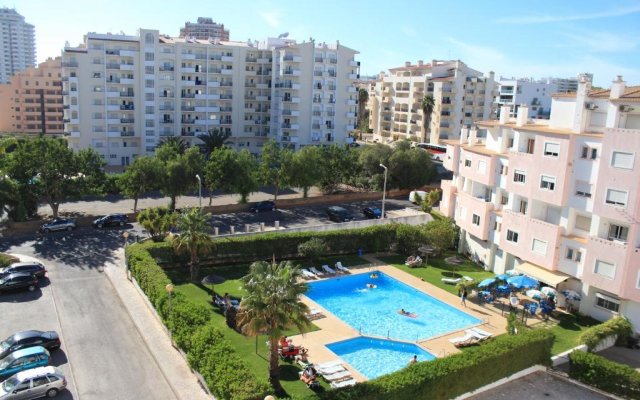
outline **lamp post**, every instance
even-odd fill
[[[198,181],[199,187],[199,207],[202,208],[202,185],[201,178],[198,173],[197,175],[196,173],[196,177]]]
[[[383,193],[382,206],[382,210],[381,219],[385,219],[385,207],[386,195],[386,191],[387,175],[388,169],[385,165],[381,164],[380,165],[384,170],[384,176]]]
[[[172,322],[172,295],[174,288],[173,284],[170,283],[165,286],[165,290],[168,292],[169,298],[169,318]],[[172,332],[171,327],[172,329],[172,323],[169,327],[169,335],[170,341],[173,347]]]
[[[126,249],[128,242],[129,233],[130,232],[127,231],[123,232],[124,243],[125,261],[125,273],[128,280],[132,280],[130,275],[128,259],[126,255]]]

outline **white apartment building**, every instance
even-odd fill
[[[229,31],[224,28],[224,24],[220,24],[215,22],[210,18],[199,17],[195,23],[186,21],[184,27],[180,28],[180,32],[179,37],[183,38],[188,37],[206,40],[216,38],[222,41],[228,41],[230,36]]]
[[[406,61],[405,66],[389,69],[389,75],[381,74],[370,94],[370,127],[374,133],[374,137],[384,142],[406,139],[423,142],[437,143],[441,140],[458,138],[461,128],[470,126],[476,121],[490,118],[492,114],[492,105],[495,94],[494,72],[490,72],[488,77],[484,77],[482,73],[470,68],[460,61],[444,61],[434,60],[427,65],[420,61],[415,65]],[[429,122],[428,133],[423,124],[422,99],[426,96],[433,96],[435,105]]]
[[[477,122],[471,130],[463,129],[459,140],[448,141],[444,166],[455,174],[451,181],[442,181],[443,197],[440,208],[443,213],[454,218],[461,230],[460,251],[468,254],[496,273],[516,269],[558,289],[560,306],[568,302],[561,292],[571,289],[580,295],[581,301],[568,301],[581,312],[603,320],[620,313],[629,318],[636,330],[640,330],[640,183],[640,164],[634,162],[640,155],[640,86],[628,87],[619,76],[608,90],[591,90],[591,77],[584,74],[576,92],[553,95],[550,120],[530,120],[528,106],[520,107],[515,119],[509,118],[509,109],[505,106],[499,120]],[[486,131],[486,138],[478,139],[480,130]]]
[[[9,83],[11,77],[15,74],[28,68],[36,66],[36,58],[34,26],[25,22],[25,18],[14,9],[4,7],[0,9],[0,83]]]
[[[549,119],[551,104],[551,95],[559,91],[557,83],[549,83],[545,81],[536,81],[530,78],[513,79],[508,79],[501,77],[498,83],[498,93],[495,100],[499,118],[502,107],[508,106],[510,111],[509,116],[514,118],[517,114],[518,108],[522,105],[526,105],[529,110],[529,115],[533,118]]]
[[[359,63],[354,59],[356,51],[341,45],[310,42],[297,43],[293,39],[271,38],[264,42],[231,42],[167,37],[154,30],[140,29],[136,36],[88,33],[79,47],[66,47],[63,52],[63,93],[65,109],[65,130],[70,146],[74,149],[92,148],[102,155],[112,170],[118,170],[131,163],[136,156],[153,154],[158,143],[165,137],[180,136],[193,145],[201,143],[197,136],[213,129],[231,133],[229,143],[239,149],[246,148],[257,155],[265,141],[273,138],[283,145],[295,149],[309,145],[327,145],[346,142],[347,134],[354,129],[356,119],[357,91],[353,83],[358,79]]]

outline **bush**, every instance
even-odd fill
[[[11,264],[19,261],[19,259],[15,257],[0,253],[0,268],[4,268],[10,265]]]
[[[589,328],[580,335],[580,342],[586,345],[589,350],[593,350],[602,340],[613,335],[617,335],[617,339],[616,344],[621,345],[627,345],[630,336],[632,332],[632,327],[629,321],[623,317],[615,317],[601,324]]]
[[[119,174],[106,174],[104,183],[103,184],[103,192],[115,195],[120,194],[119,180],[121,175]]]
[[[520,334],[526,331],[526,326],[521,320],[518,316],[516,312],[510,312],[507,318],[507,325],[506,330],[509,335],[515,335]]]
[[[640,374],[634,369],[628,366],[613,362],[595,354],[581,351],[574,351],[569,355],[570,363],[570,367],[569,376],[574,379],[613,394],[629,398],[637,399],[640,398]]]
[[[325,241],[319,238],[312,238],[312,239],[299,245],[298,246],[298,254],[302,257],[311,261],[312,262],[317,262],[318,259],[329,252],[329,249]]]
[[[396,225],[396,250],[402,254],[415,254],[420,246],[425,244],[426,239],[422,229],[418,226],[399,224],[401,225]]]

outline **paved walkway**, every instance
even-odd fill
[[[149,351],[156,361],[165,378],[169,384],[177,399],[192,400],[211,399],[200,385],[196,377],[191,371],[186,361],[172,345],[163,325],[152,311],[146,300],[142,295],[126,277],[124,267],[124,252],[122,248],[116,253],[118,261],[105,265],[105,272],[112,283],[145,343]]]

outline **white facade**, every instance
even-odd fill
[[[67,138],[72,149],[93,148],[101,154],[113,170],[129,165],[136,156],[152,154],[160,141],[167,136],[181,136],[192,145],[201,143],[197,136],[213,129],[230,133],[229,143],[240,149],[245,148],[257,154],[266,140],[275,139],[280,143],[294,149],[309,145],[323,145],[346,142],[347,135],[356,125],[357,91],[353,83],[358,77],[358,62],[353,58],[357,52],[339,44],[331,45],[308,42],[298,43],[289,39],[269,39],[265,42],[223,42],[161,36],[158,31],[141,29],[136,36],[88,33],[82,46],[64,49],[63,56],[63,90]]]
[[[458,138],[461,128],[471,126],[476,121],[491,118],[495,91],[494,73],[490,72],[488,77],[477,71],[470,68],[460,61],[444,61],[434,60],[429,65],[419,61],[415,66],[408,62],[402,67],[390,69],[388,75],[381,74],[370,93],[370,127],[374,132],[374,137],[386,142],[407,138],[414,141],[437,143],[441,140]],[[429,95],[434,98],[434,106],[428,128],[428,133],[423,124],[422,100]]]
[[[16,73],[24,70],[30,67],[36,67],[36,58],[34,26],[25,22],[25,18],[17,13],[15,9],[4,8],[0,8],[0,83],[9,83],[12,76]]]
[[[529,110],[529,115],[533,118],[541,118],[548,119],[550,114],[551,102],[551,94],[558,92],[558,87],[557,83],[550,83],[546,81],[535,81],[531,79],[505,79],[501,77],[498,83],[498,94],[495,101],[498,107],[498,117],[503,106],[510,106],[510,117],[516,117],[518,108],[523,104],[528,106]]]

